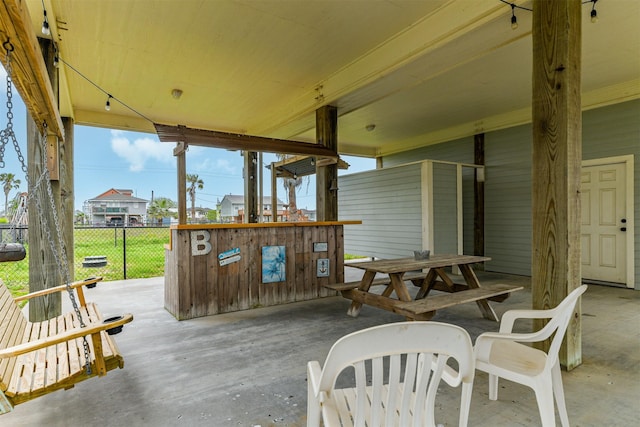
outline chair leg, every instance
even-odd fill
[[[551,372],[552,376],[552,382],[553,390],[559,414],[561,421],[563,427],[569,427],[569,421],[565,401],[560,366],[558,361],[557,361]]]
[[[533,387],[535,392],[541,420],[542,427],[555,427],[555,413],[553,393],[553,388],[551,378],[545,378],[539,379]]]
[[[473,387],[473,383],[463,383],[462,386],[461,404],[460,409],[459,427],[466,427],[468,424],[468,420],[469,416],[471,399]]]
[[[490,400],[497,400],[498,394],[498,376],[493,374],[489,374],[489,396]]]

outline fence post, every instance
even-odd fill
[[[122,230],[123,232],[123,270],[124,280],[128,279],[127,278],[127,274],[126,255],[126,228],[124,225]]]

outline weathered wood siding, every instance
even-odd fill
[[[279,227],[260,224],[254,226],[204,227],[172,228],[171,245],[165,251],[165,308],[179,320],[317,298],[335,294],[323,287],[323,285],[344,282],[344,269],[343,224],[310,225],[313,223],[279,223]],[[263,246],[285,246],[286,276],[285,281],[273,283],[263,283],[262,272],[262,250]],[[210,251],[203,255],[193,255],[192,250],[192,231],[203,231],[210,232]],[[234,248],[239,248],[241,260],[221,266],[217,255]],[[317,277],[317,260],[328,257],[330,270],[328,277]],[[327,243],[327,251],[314,252],[313,243]]]
[[[340,176],[339,181],[339,220],[363,220],[361,225],[345,226],[345,253],[363,255],[382,258],[405,257],[412,255],[412,251],[422,249],[422,230],[421,165],[417,163],[404,166],[388,168]]]

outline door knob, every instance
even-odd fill
[[[624,219],[621,219],[621,221],[623,224],[627,222],[626,218],[622,218]]]

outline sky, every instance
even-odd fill
[[[82,210],[84,202],[93,198],[112,188],[133,190],[134,196],[151,201],[152,197],[165,197],[177,201],[176,159],[173,155],[174,143],[161,143],[155,134],[124,131],[76,125],[74,131],[74,180],[75,190],[74,205],[76,210]],[[216,202],[228,194],[242,195],[244,186],[242,175],[243,171],[243,159],[239,151],[235,152],[219,149],[191,146],[188,150],[186,160],[188,174],[197,174],[204,183],[203,189],[196,192],[196,206],[215,209]],[[14,86],[13,91],[13,129],[26,162],[27,157],[26,140],[26,108]],[[21,182],[20,189],[11,192],[9,198],[13,198],[18,191],[27,191],[26,178],[21,168],[13,143],[9,140],[5,147],[3,158],[5,164],[0,173],[13,173]],[[313,176],[299,188],[297,195],[298,208],[315,209],[315,180]],[[346,171],[340,170],[339,175],[352,173],[375,168],[375,160],[350,156],[341,156],[351,167]],[[7,128],[6,71],[0,66],[0,131]],[[266,169],[263,175],[265,196],[271,196],[270,174]],[[277,159],[275,154],[264,152],[263,161],[265,167]],[[287,196],[280,179],[278,182],[278,198],[286,203]],[[0,204],[4,205],[4,193],[0,193]]]

